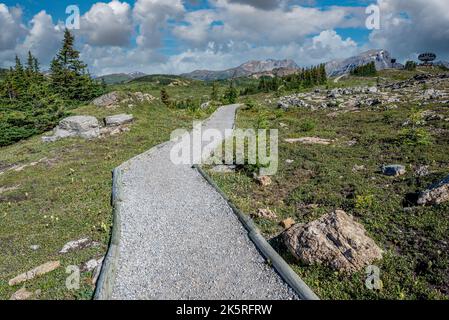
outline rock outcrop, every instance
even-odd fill
[[[449,201],[449,175],[446,178],[435,184],[431,186],[426,190],[420,193],[417,202],[420,205],[437,205]]]
[[[149,94],[140,92],[129,93],[114,91],[103,95],[93,100],[92,104],[98,107],[102,107],[111,108],[115,107],[122,103],[130,103],[134,102],[137,103],[150,102],[156,99],[156,98]]]
[[[120,92],[114,91],[109,93],[108,93],[101,96],[97,98],[92,101],[92,104],[98,107],[108,107],[113,106],[118,104],[121,99],[122,96]]]
[[[322,264],[327,265],[339,271],[352,272],[357,271],[377,260],[382,259],[382,251],[371,238],[368,237],[364,228],[359,222],[354,221],[353,217],[340,210],[338,210],[324,216],[319,219],[307,224],[297,224],[284,232],[283,235],[284,242],[291,253],[299,260],[307,264]]]
[[[55,128],[52,136],[45,136],[41,138],[45,142],[53,142],[63,138],[74,137],[80,137],[86,139],[93,139],[99,137],[100,133],[100,126],[98,121],[95,117],[89,116],[71,116],[60,121],[59,125]]]

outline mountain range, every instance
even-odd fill
[[[105,75],[97,77],[95,78],[100,80],[104,80],[106,84],[115,84],[127,82],[138,78],[146,76],[146,74],[141,72],[134,72],[130,73],[118,73]]]
[[[381,70],[391,68],[401,68],[404,66],[396,62],[396,61],[387,50],[370,50],[362,53],[356,56],[351,57],[346,59],[333,60],[326,63],[326,71],[329,76],[339,76],[348,73],[356,67],[368,64],[368,63],[375,62],[376,68],[377,70]]]
[[[299,68],[297,64],[292,60],[281,60],[267,59],[269,60],[257,61],[255,60],[247,62],[237,67],[220,71],[202,70],[197,70],[190,73],[181,74],[181,76],[192,79],[201,80],[220,80],[232,78],[249,76],[256,73],[264,72],[269,71],[280,68],[297,69]]]
[[[249,61],[235,68],[220,71],[198,70],[180,75],[187,78],[202,80],[219,80],[247,76],[258,78],[262,76],[282,76],[294,73],[300,68],[293,60],[279,60],[270,59],[262,61]],[[380,50],[370,50],[346,59],[333,60],[325,63],[328,76],[339,76],[348,73],[356,67],[367,64],[374,61],[377,70],[382,70],[388,68],[402,68],[403,66],[395,61],[387,50],[378,49]]]

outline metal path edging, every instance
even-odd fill
[[[113,285],[115,280],[115,275],[118,261],[119,251],[121,212],[121,203],[123,200],[123,191],[121,183],[122,173],[121,168],[117,167],[112,171],[112,181],[113,179],[111,202],[113,209],[113,220],[112,233],[107,253],[103,262],[99,277],[97,281],[94,296],[94,300],[107,300],[111,298]]]
[[[206,172],[199,165],[193,165],[192,167],[197,170],[204,179],[221,195],[231,208],[246,229],[250,238],[256,247],[271,264],[281,277],[298,295],[302,300],[319,300],[319,298],[297,274],[292,269],[288,264],[272,247],[261,234],[251,218],[241,212],[230,200]]]

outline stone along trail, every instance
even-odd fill
[[[199,173],[189,165],[175,165],[170,160],[170,150],[175,142],[167,142],[129,161],[121,166],[122,176],[121,180],[122,192],[119,250],[117,268],[112,288],[112,299],[297,299],[295,293],[265,261],[250,240],[246,231],[227,203],[213,187],[209,185]],[[237,105],[230,105],[219,108],[203,126],[203,129],[210,128],[218,129],[222,132],[233,127]]]

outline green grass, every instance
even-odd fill
[[[327,115],[330,111],[311,111],[298,108],[283,112],[275,109],[274,103],[267,104],[267,100],[277,101],[272,95],[256,95],[251,98],[259,102],[258,107],[242,109],[238,112],[237,128],[257,128],[261,114],[270,128],[279,128],[279,170],[270,186],[262,187],[255,183],[249,174],[239,170],[234,174],[221,174],[209,172],[216,182],[242,211],[250,214],[260,208],[269,208],[275,211],[280,219],[276,221],[255,218],[255,221],[265,236],[276,244],[275,238],[283,229],[277,224],[282,219],[292,217],[298,222],[306,223],[339,208],[351,214],[364,225],[368,233],[385,252],[383,260],[375,263],[380,267],[383,288],[380,292],[366,289],[364,271],[351,275],[336,272],[328,267],[315,265],[308,266],[297,263],[281,245],[275,245],[277,249],[312,289],[323,299],[449,299],[449,204],[429,207],[418,207],[410,211],[403,210],[409,195],[424,189],[430,184],[448,175],[449,155],[446,150],[449,143],[448,123],[444,120],[428,122],[424,128],[432,137],[432,144],[414,145],[402,143],[401,138],[402,123],[409,117],[413,106],[407,103],[400,103],[398,109],[388,111],[364,109],[357,113],[346,113],[331,119]],[[337,139],[331,146],[291,144],[285,143],[283,139],[303,136],[317,136],[322,138]],[[407,166],[407,175],[395,178],[383,176],[379,173],[380,164],[399,163]],[[412,169],[413,165],[429,165],[431,174],[423,178],[415,177]],[[353,78],[341,80],[340,86],[361,85],[373,80],[362,79],[355,83]],[[436,104],[423,108],[437,111],[449,119],[449,109]],[[365,165],[366,171],[353,172],[353,165]],[[352,146],[347,145],[349,140],[356,140],[357,144]],[[304,208],[311,204],[317,204],[316,208]],[[286,164],[287,159],[295,160],[293,164]],[[281,128],[280,123],[288,124],[288,128]]]
[[[19,172],[9,171],[0,176],[0,187],[17,187],[17,189],[0,193],[0,299],[7,299],[22,286],[8,287],[8,280],[43,263],[52,260],[60,260],[62,267],[53,272],[25,283],[25,287],[30,291],[43,290],[38,299],[90,299],[94,288],[90,283],[91,273],[82,274],[82,285],[79,291],[68,291],[65,287],[66,274],[64,269],[69,265],[79,265],[91,259],[103,256],[106,252],[110,234],[112,211],[110,206],[111,186],[111,170],[128,159],[147,150],[152,147],[169,139],[171,131],[177,128],[191,128],[193,118],[205,118],[212,110],[205,112],[168,109],[159,102],[143,104],[130,108],[105,109],[88,106],[81,107],[73,111],[74,114],[93,115],[100,119],[107,115],[123,113],[132,113],[136,120],[130,127],[132,131],[92,141],[72,138],[48,144],[41,143],[41,135],[0,149],[0,168],[16,164],[27,164],[44,158],[48,160]],[[63,255],[57,254],[66,242],[86,237],[100,243],[100,246]],[[42,247],[34,252],[29,247],[36,244]],[[128,87],[116,87],[120,89],[131,89]]]

